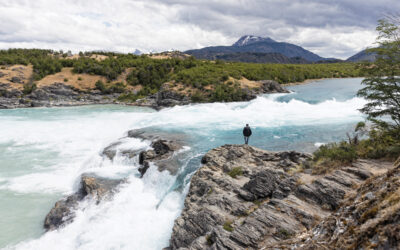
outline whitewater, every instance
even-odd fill
[[[248,102],[201,104],[173,107],[157,112],[151,109],[137,107],[109,105],[60,108],[47,108],[0,110],[0,201],[0,247],[7,249],[160,249],[167,247],[174,221],[180,214],[190,182],[190,178],[200,166],[201,156],[210,149],[228,143],[242,143],[241,129],[248,122],[254,131],[249,144],[268,150],[295,150],[311,152],[324,143],[342,140],[347,132],[351,131],[357,122],[365,119],[358,110],[367,102],[355,96],[362,78],[324,80],[305,85],[290,87],[293,93],[265,95]],[[104,148],[118,140],[123,141],[118,149],[148,149],[151,142],[125,137],[128,130],[142,129],[184,134],[187,146],[179,152],[180,169],[174,176],[167,171],[159,172],[156,166],[151,166],[143,178],[139,177],[137,159],[127,159],[119,155],[112,161],[100,155]],[[72,223],[60,229],[46,233],[43,228],[44,218],[56,201],[76,191],[79,184],[79,177],[84,173],[91,173],[110,178],[128,178],[111,200],[96,205],[84,200],[76,211],[76,217]]]

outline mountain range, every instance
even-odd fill
[[[369,53],[365,50],[363,50],[358,53],[348,58],[346,61],[353,62],[358,62],[365,61],[372,62],[376,60],[377,54],[375,53]]]
[[[284,42],[278,42],[268,37],[262,37],[250,35],[243,36],[236,42],[230,46],[213,46],[200,49],[196,49],[185,51],[185,53],[193,56],[199,59],[231,61],[261,63],[322,63],[339,62],[343,60],[332,58],[325,58],[318,55],[297,45]],[[374,57],[362,51],[345,61],[356,62],[365,60],[372,61]]]

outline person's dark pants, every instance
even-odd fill
[[[245,144],[248,144],[249,138],[249,136],[244,136]]]

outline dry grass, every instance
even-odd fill
[[[185,95],[189,95],[195,92],[196,90],[196,89],[190,86],[185,86],[184,84],[180,83],[176,83],[175,81],[171,81],[164,84],[164,87],[178,93]]]
[[[108,58],[109,58],[109,57],[105,55],[94,54],[89,57],[98,61],[102,61]]]
[[[37,86],[40,87],[48,86],[58,82],[73,86],[74,87],[81,90],[89,90],[94,89],[97,81],[103,81],[106,86],[114,84],[118,82],[122,82],[126,85],[128,90],[133,91],[133,90],[137,91],[142,88],[140,85],[136,86],[127,85],[126,78],[132,70],[132,68],[127,69],[115,80],[108,84],[106,77],[101,76],[97,75],[83,74],[76,74],[72,72],[72,68],[63,68],[61,72],[51,75],[45,77],[37,82]],[[67,79],[67,81],[63,80]]]
[[[85,90],[94,89],[95,87],[95,83],[100,80],[104,82],[108,81],[105,77],[96,75],[82,74],[75,74],[72,72],[72,68],[63,68],[61,72],[51,75],[49,75],[38,81],[37,80],[37,84],[38,88],[51,85],[57,82],[67,84],[65,85],[70,85],[78,89]],[[64,79],[68,79],[67,83],[66,81],[65,83]],[[78,78],[82,79],[83,80],[78,80]]]
[[[109,58],[109,56],[97,54],[93,54],[88,58],[90,58],[94,59],[98,61],[102,61],[108,58]],[[80,57],[80,55],[79,54],[75,54],[71,56],[67,56],[66,59],[79,59]],[[83,56],[86,57],[88,56]]]
[[[240,84],[241,88],[250,88],[248,89],[258,88],[262,86],[262,84],[260,82],[254,81],[249,80],[243,77],[239,80],[235,80]]]
[[[13,88],[14,88],[22,90],[24,84],[29,82],[32,77],[33,71],[33,66],[31,65],[26,66],[24,65],[13,65],[11,66],[3,66],[0,68],[0,72],[5,75],[1,77],[0,78],[0,83],[3,83],[8,84]],[[21,79],[21,83],[15,83],[11,82],[12,77],[18,77]]]
[[[175,51],[171,52],[165,52],[154,54],[147,55],[151,58],[154,59],[168,59],[175,58],[184,59],[190,57],[190,55]]]

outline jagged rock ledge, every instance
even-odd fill
[[[178,105],[187,105],[193,102],[188,96],[176,92],[164,86],[159,92],[155,94],[139,100],[134,105],[149,107],[153,108],[157,110],[166,107],[172,107]],[[271,80],[264,80],[258,82],[261,86],[258,88],[246,88],[242,89],[245,94],[242,97],[243,101],[249,101],[256,98],[258,95],[270,93],[289,93],[290,91],[281,86],[278,82]]]
[[[360,186],[355,193],[351,194],[343,203],[341,207],[308,232],[300,237],[282,242],[274,247],[282,249],[357,249],[400,249],[400,157],[393,166],[387,173],[372,177]]]
[[[76,106],[80,105],[101,104],[110,104],[114,103],[118,95],[114,94],[108,95],[101,94],[101,92],[97,90],[86,91],[82,91],[64,83],[57,83],[33,90],[31,94],[24,95],[22,91],[11,87],[7,84],[0,84],[0,109],[26,108],[35,107]]]
[[[150,132],[145,129],[128,130],[127,137],[130,138],[135,138],[150,141],[151,149],[146,150],[140,149],[133,149],[135,150],[126,149],[119,152],[124,156],[130,158],[138,157],[138,162],[140,166],[139,170],[141,177],[145,174],[151,163],[157,164],[159,171],[168,170],[171,174],[175,174],[180,167],[174,154],[175,153],[183,148],[185,139],[183,134],[166,133],[159,131],[152,131]],[[102,151],[102,155],[103,155],[112,161],[117,153],[119,144],[120,146],[122,141],[117,141],[108,146]]]
[[[193,176],[181,216],[175,220],[169,249],[271,249],[280,242],[293,238],[298,235],[307,232],[338,208],[344,198],[355,190],[357,186],[376,173],[384,173],[391,165],[371,161],[359,161],[351,166],[345,166],[341,168],[323,176],[315,176],[307,173],[295,171],[301,165],[305,165],[312,155],[295,152],[271,152],[244,145],[225,145],[208,152],[202,159],[203,166]]]
[[[0,109],[24,108],[35,107],[74,106],[97,104],[126,104],[118,101],[119,94],[103,94],[98,90],[90,90],[84,91],[63,83],[56,82],[51,85],[35,89],[30,93],[25,95],[21,90],[13,88],[8,84],[0,83]],[[137,100],[135,103],[130,103],[130,105],[149,107],[158,110],[167,107],[172,107],[178,105],[187,105],[193,102],[188,96],[176,92],[167,88],[162,88],[159,92],[142,99]],[[268,93],[288,93],[288,91],[275,81],[269,80],[259,82],[261,87],[256,89],[242,89],[246,93],[243,97],[243,101],[248,101],[257,97],[257,95]]]
[[[74,210],[78,205],[79,202],[86,198],[89,198],[94,200],[98,203],[110,196],[116,191],[118,186],[122,183],[126,181],[125,179],[110,179],[104,178],[91,174],[85,174],[81,176],[79,191],[55,203],[54,207],[51,210],[47,215],[44,222],[44,228],[47,230],[53,230],[58,228],[72,221],[75,215]]]

